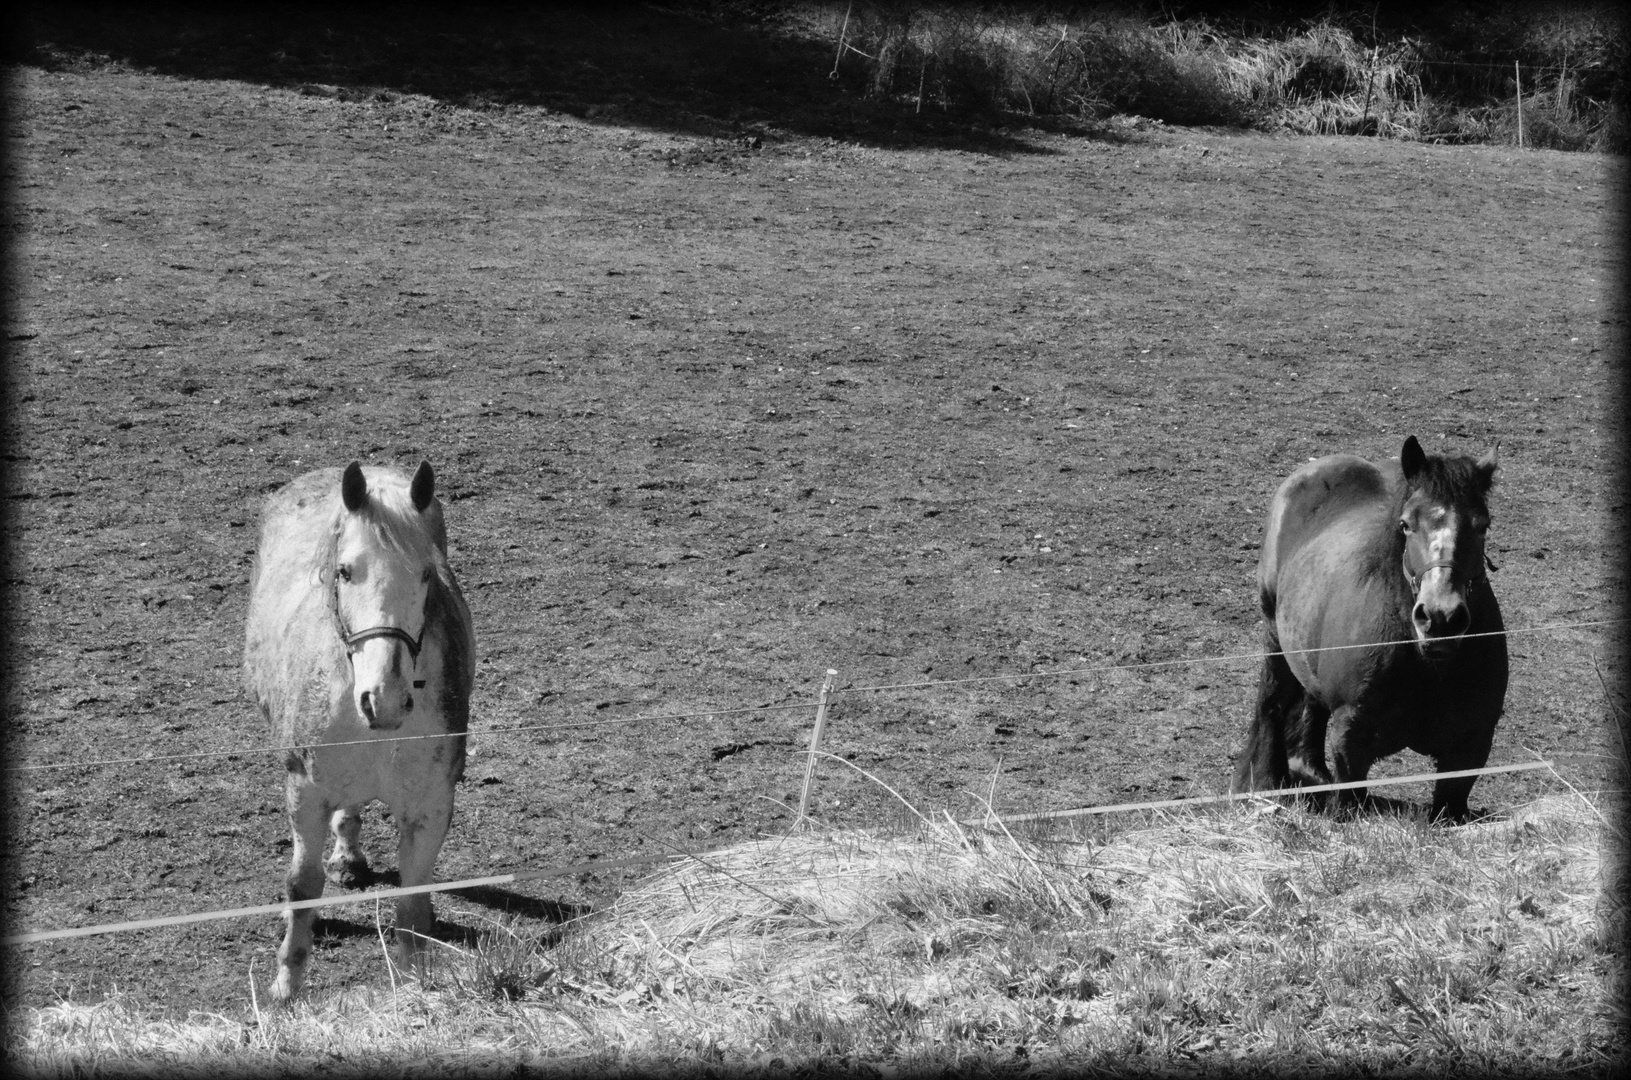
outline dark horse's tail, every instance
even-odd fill
[[[1265,624],[1264,637],[1266,655],[1260,676],[1256,711],[1247,733],[1246,744],[1238,760],[1231,790],[1238,792],[1288,787],[1291,779],[1287,758],[1286,731],[1303,706],[1304,691],[1280,651],[1281,647],[1271,619]]]

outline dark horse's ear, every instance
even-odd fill
[[[1407,482],[1413,483],[1426,467],[1426,455],[1415,436],[1411,435],[1406,440],[1400,453],[1400,464],[1405,478]]]
[[[428,461],[422,461],[412,479],[410,487],[410,497],[416,510],[423,512],[429,504],[434,494],[434,473]]]
[[[1491,448],[1486,454],[1479,459],[1476,465],[1483,485],[1486,491],[1493,485],[1494,475],[1498,467],[1498,441]]]
[[[343,502],[348,511],[356,512],[366,506],[368,498],[367,485],[359,462],[353,461],[345,469],[342,477],[341,490]]]

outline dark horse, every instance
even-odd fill
[[[1486,572],[1487,497],[1497,465],[1494,450],[1481,459],[1426,454],[1414,436],[1405,441],[1398,462],[1374,464],[1352,455],[1333,455],[1308,462],[1283,481],[1269,509],[1258,574],[1267,655],[1261,675],[1256,712],[1232,787],[1244,791],[1333,782],[1325,761],[1328,727],[1337,782],[1365,780],[1374,761],[1408,748],[1432,757],[1439,772],[1483,767],[1487,760],[1508,681],[1505,635],[1473,636],[1505,629]],[[1465,821],[1474,777],[1437,780],[1430,815]],[[1343,792],[1349,805],[1363,799],[1363,791]]]

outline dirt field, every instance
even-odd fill
[[[718,843],[787,828],[802,776],[809,710],[715,716],[709,710],[810,701],[829,666],[848,687],[1248,653],[1259,646],[1251,576],[1266,501],[1283,474],[1321,452],[1391,455],[1412,432],[1431,450],[1501,451],[1491,544],[1497,588],[1512,628],[1609,618],[1624,581],[1607,551],[1619,442],[1608,396],[1616,340],[1613,163],[1593,156],[1116,126],[1093,138],[1009,130],[969,144],[846,142],[765,128],[759,146],[532,109],[469,111],[410,94],[370,100],[103,69],[12,73],[7,157],[16,253],[10,336],[11,757],[18,765],[266,745],[270,739],[239,686],[240,633],[257,508],[264,494],[309,468],[351,461],[436,465],[480,653],[469,768],[439,872],[446,879]],[[922,811],[1021,811],[1219,791],[1252,704],[1255,665],[1236,661],[838,697],[827,747],[880,776]],[[13,928],[36,929],[276,901],[289,850],[276,753],[12,774],[7,912]],[[135,989],[158,1009],[238,1010],[270,976],[281,923],[273,917],[26,947],[8,975],[24,1004]],[[1593,658],[1609,635],[1585,628],[1515,638],[1513,681],[1493,763],[1604,749],[1608,733]],[[614,894],[624,878],[605,874],[439,902],[449,936],[470,936],[505,907],[527,921]],[[372,908],[348,907],[322,921],[314,990],[384,979]],[[829,763],[818,772],[818,815],[836,825],[894,821],[895,800],[857,772]],[[1531,774],[1481,781],[1473,805],[1506,808],[1557,782]],[[366,835],[377,866],[392,866],[388,827],[371,813]],[[1577,758],[1569,779],[1601,786],[1602,759]],[[1426,764],[1408,754],[1377,771],[1400,776]]]

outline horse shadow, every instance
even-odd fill
[[[575,904],[532,897],[495,886],[477,886],[466,889],[452,890],[447,893],[500,912],[557,924],[563,924],[586,916],[594,909],[589,905]]]
[[[376,937],[380,930],[377,926],[341,918],[318,916],[313,923],[313,938],[320,946],[326,939],[331,941],[339,940]]]
[[[544,938],[558,941],[563,925],[592,913],[592,906],[533,897],[504,888],[484,885],[446,891],[446,895],[455,896],[493,910],[498,913],[552,924]],[[347,939],[378,936],[380,926],[363,921],[321,916],[314,921],[313,931],[316,938]],[[473,927],[437,919],[435,938],[451,944],[473,946],[479,943],[480,931]],[[370,868],[360,873],[354,872],[348,888],[365,889],[376,886],[392,888],[400,886],[400,875],[396,869],[377,871]]]

